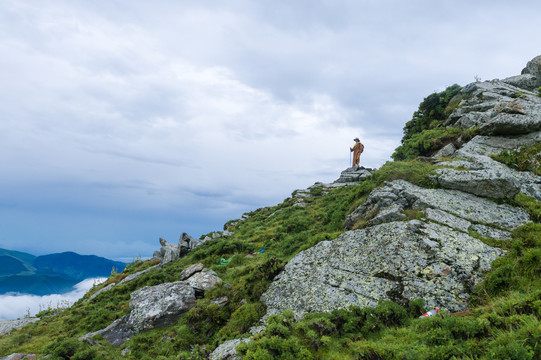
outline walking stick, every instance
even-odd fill
[[[350,156],[348,167],[351,165],[352,167],[351,163],[352,165],[352,157],[351,159],[352,155],[350,150],[350,154],[349,152]]]

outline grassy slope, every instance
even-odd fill
[[[244,334],[265,312],[260,296],[289,259],[301,250],[314,245],[320,241],[334,238],[343,231],[343,222],[348,213],[361,203],[371,190],[388,180],[402,178],[423,186],[432,186],[426,175],[433,169],[425,162],[389,162],[367,180],[359,185],[336,189],[324,196],[316,189],[307,207],[292,206],[294,199],[287,199],[281,204],[251,212],[251,217],[232,228],[234,235],[207,242],[182,259],[167,265],[162,270],[149,272],[138,279],[102,294],[91,301],[87,300],[93,290],[68,310],[56,314],[54,308],[42,312],[43,320],[0,338],[0,357],[17,352],[54,354],[53,358],[90,359],[201,359],[220,343]],[[419,320],[417,316],[423,310],[420,301],[412,302],[406,309],[388,301],[375,308],[342,310],[327,314],[313,314],[296,324],[288,313],[271,318],[268,328],[252,343],[241,348],[246,359],[416,359],[487,358],[531,359],[541,357],[541,323],[541,287],[538,279],[541,272],[541,224],[535,223],[516,229],[511,240],[501,245],[509,250],[506,256],[496,261],[493,270],[476,292],[471,314],[461,317],[442,314],[437,317]],[[92,347],[76,339],[83,334],[103,328],[129,311],[129,294],[140,287],[178,280],[181,269],[199,261],[218,273],[224,282],[207,293],[176,325],[139,334],[118,349],[98,338],[103,347]],[[150,261],[134,261],[122,274],[113,274],[103,286],[152,265]],[[519,195],[514,202],[530,210],[537,222],[541,217],[540,203]],[[212,304],[209,300],[227,295],[229,303],[223,307]],[[227,266],[218,266],[221,257],[233,259]],[[123,348],[130,348],[131,354],[124,356],[119,354]],[[265,244],[265,253],[258,253]]]

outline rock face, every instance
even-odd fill
[[[435,307],[451,311],[461,311],[467,309],[470,289],[480,281],[482,274],[490,269],[491,262],[502,253],[500,249],[492,248],[464,233],[442,225],[413,220],[406,222],[390,222],[365,229],[346,232],[333,241],[324,241],[294,257],[262,296],[262,300],[267,306],[267,315],[280,313],[287,309],[292,310],[298,319],[308,312],[329,312],[337,308],[346,308],[352,305],[361,306],[376,306],[379,300],[391,300],[402,304],[421,297],[429,308]]]
[[[397,180],[387,183],[384,187],[374,190],[363,204],[349,215],[346,221],[346,228],[351,228],[359,219],[369,218],[368,223],[373,225],[406,218],[402,211],[408,209],[421,210],[429,208],[446,214],[447,219],[451,217],[470,223],[478,223],[497,228],[512,230],[529,221],[528,214],[523,210],[507,205],[499,205],[493,202],[477,196],[458,191],[442,189],[425,189],[402,180]],[[450,222],[442,219],[442,224]]]
[[[541,130],[541,98],[534,93],[525,92],[520,88],[499,80],[488,81],[470,84],[464,88],[463,93],[469,97],[462,101],[458,109],[451,113],[446,125],[455,125],[465,129],[478,126],[483,135],[521,135]]]

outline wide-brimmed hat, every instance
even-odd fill
[[[352,139],[355,141],[360,141],[359,138],[354,138],[356,139]]]

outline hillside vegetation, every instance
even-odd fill
[[[427,176],[431,169],[425,162],[388,162],[368,180],[358,185],[336,189],[325,195],[316,196],[307,207],[291,206],[293,199],[287,199],[281,204],[251,212],[249,218],[236,227],[234,235],[205,243],[185,257],[164,267],[162,271],[145,275],[133,283],[129,283],[97,297],[94,301],[87,301],[94,289],[69,309],[57,314],[53,308],[38,315],[45,319],[0,339],[0,354],[23,353],[52,353],[56,359],[201,359],[221,342],[242,335],[265,314],[264,306],[258,299],[274,277],[294,254],[323,240],[332,239],[342,232],[345,216],[373,189],[387,180],[400,178],[422,184],[429,183]],[[539,283],[541,250],[541,225],[537,223],[518,229],[513,235],[513,240],[501,245],[510,251],[495,264],[494,269],[479,288],[471,314],[461,317],[444,314],[428,319],[416,319],[425,310],[420,300],[403,307],[391,302],[382,303],[376,308],[337,310],[329,314],[312,314],[296,324],[289,313],[269,318],[269,327],[253,342],[240,348],[246,359],[393,359],[413,359],[474,358],[485,356],[493,358],[533,359],[541,354],[540,344],[541,288]],[[77,337],[104,327],[128,311],[129,294],[137,288],[176,280],[181,270],[196,262],[201,262],[218,273],[225,282],[206,294],[204,298],[172,327],[153,330],[134,337],[119,349],[102,340],[99,349],[78,341]],[[150,261],[135,261],[121,274],[113,274],[107,283],[150,266]],[[229,303],[221,308],[210,303],[211,299],[223,296],[229,297]],[[539,202],[526,201],[522,204],[539,217]],[[225,266],[218,265],[222,257],[233,259]],[[128,356],[119,355],[123,347],[132,350]],[[265,245],[264,253],[258,252]]]
[[[106,282],[93,289],[69,309],[59,312],[49,309],[39,314],[42,320],[0,338],[0,356],[16,353],[51,354],[50,359],[206,359],[217,346],[228,340],[250,335],[250,328],[259,324],[266,311],[260,297],[292,257],[322,241],[334,239],[344,231],[345,218],[364,202],[369,194],[387,181],[402,179],[425,188],[438,188],[432,179],[437,167],[417,156],[429,156],[440,148],[462,136],[471,139],[478,130],[444,127],[443,123],[464,97],[458,84],[426,98],[405,128],[402,144],[393,155],[395,161],[388,162],[359,184],[329,190],[317,186],[312,188],[304,206],[295,205],[295,194],[278,205],[252,211],[245,220],[226,224],[233,234],[205,242],[180,259],[144,274],[136,280],[116,286],[90,300],[90,296],[106,286],[152,266],[158,262],[134,260],[121,274],[113,273]],[[290,311],[268,317],[266,329],[253,336],[251,342],[236,347],[243,359],[541,359],[541,203],[521,192],[512,198],[493,200],[526,209],[534,221],[515,229],[509,240],[496,240],[474,233],[470,234],[491,246],[503,249],[507,252],[493,263],[493,267],[473,293],[470,311],[452,314],[442,311],[435,317],[418,319],[427,310],[421,298],[402,305],[389,301],[380,302],[377,307],[338,309],[324,313],[310,313],[298,322]],[[180,271],[197,262],[214,271],[223,281],[212,289],[172,326],[158,328],[136,335],[121,346],[115,347],[99,336],[93,338],[99,344],[94,346],[78,340],[80,336],[102,329],[129,312],[130,293],[140,288],[179,280]],[[502,152],[494,157],[506,165],[539,174],[536,165],[522,159],[525,153],[535,156],[538,146]],[[423,217],[422,212],[407,210],[407,220]],[[227,296],[228,302],[222,306],[211,301]],[[369,226],[365,220],[355,223],[355,229]],[[221,259],[230,261],[220,266]]]

